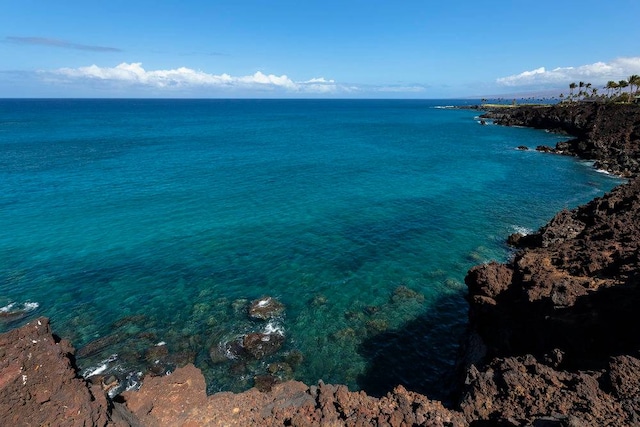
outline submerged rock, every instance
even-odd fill
[[[90,342],[85,345],[78,350],[77,355],[79,357],[87,357],[95,355],[101,352],[111,346],[121,341],[123,339],[117,334],[109,334],[111,335],[104,336]]]
[[[321,294],[316,294],[310,301],[310,305],[313,307],[317,307],[325,305],[329,302],[326,296]]]
[[[272,390],[273,386],[281,382],[277,377],[270,375],[258,375],[254,377],[254,387],[262,392],[268,392]]]
[[[251,333],[244,336],[242,343],[244,350],[254,358],[257,359],[261,359],[277,352],[282,346],[284,342],[284,336],[278,333]]]
[[[235,360],[246,356],[245,350],[242,343],[242,337],[219,343],[210,347],[209,352],[210,359],[214,364],[223,363],[231,360]]]
[[[166,344],[162,342],[155,345],[151,347],[146,349],[144,353],[145,360],[150,363],[153,363],[158,360],[164,359],[168,356],[169,352]]]
[[[304,359],[303,353],[298,350],[293,350],[286,355],[285,358],[286,363],[294,370],[301,364]]]
[[[395,288],[391,297],[391,302],[396,303],[404,301],[413,299],[420,302],[424,301],[425,298],[424,295],[416,291],[415,291],[404,285],[400,285]]]
[[[268,372],[273,375],[278,377],[280,379],[286,379],[288,380],[293,378],[293,369],[288,363],[284,362],[279,362],[277,363],[272,363],[267,366]]]
[[[281,316],[284,311],[284,305],[276,299],[272,297],[265,297],[252,301],[247,312],[251,318],[256,319],[265,320]]]

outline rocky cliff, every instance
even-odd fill
[[[570,135],[575,138],[568,141],[559,143],[556,148],[557,152],[596,161],[596,167],[609,171],[615,174],[628,177],[637,175],[640,170],[640,109],[637,105],[625,104],[572,103],[547,106],[523,106],[515,108],[493,108],[481,117],[492,120],[497,124],[511,126],[526,126]]]
[[[536,233],[528,236],[514,236],[510,239],[522,248],[507,264],[492,263],[474,267],[466,277],[469,293],[471,327],[486,346],[486,365],[479,363],[469,369],[462,408],[468,419],[512,420],[510,425],[526,425],[536,418],[557,414],[573,418],[576,425],[640,425],[640,369],[640,337],[634,332],[639,324],[637,308],[640,300],[640,180],[636,179],[615,189],[608,194],[572,211],[562,211]]]
[[[640,426],[640,336],[637,332],[640,295],[640,179],[635,179],[577,209],[559,212],[548,224],[530,236],[513,235],[508,240],[520,249],[506,264],[492,263],[472,268],[467,275],[470,329],[464,360],[466,369],[458,403],[452,409],[401,387],[378,399],[361,392],[349,392],[346,387],[322,384],[309,386],[293,381],[239,393],[218,393],[207,397],[202,373],[190,364],[169,375],[145,378],[141,390],[126,392],[112,400],[106,398],[103,382],[89,383],[77,375],[71,344],[52,335],[47,319],[40,318],[0,337],[0,425],[58,425],[177,426],[226,425],[305,426],[309,425],[474,426]],[[637,177],[640,140],[640,107],[617,105],[576,104],[571,106],[525,107],[491,112],[497,123],[524,125],[566,132],[576,137],[555,150],[597,160],[603,168]]]

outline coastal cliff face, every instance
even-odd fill
[[[468,371],[467,386],[461,407],[469,419],[513,419],[523,423],[532,421],[532,417],[556,413],[571,417],[585,425],[638,425],[640,421],[640,402],[638,393],[640,381],[640,337],[634,332],[638,325],[638,304],[640,300],[640,180],[636,179],[577,209],[561,212],[535,234],[514,239],[523,248],[506,264],[493,263],[474,267],[465,279],[469,289],[470,325],[486,345],[486,365],[479,363]]]
[[[170,376],[145,377],[140,390],[126,392],[110,401],[101,383],[92,384],[77,376],[71,344],[52,335],[47,318],[37,319],[20,328],[0,336],[0,425],[188,426],[219,425],[302,426],[318,425],[463,426],[640,426],[640,338],[638,334],[640,297],[640,178],[634,178],[604,196],[574,210],[560,212],[535,234],[510,236],[509,241],[518,248],[512,260],[504,264],[492,263],[472,268],[467,275],[470,326],[469,341],[463,360],[466,365],[458,404],[452,408],[400,387],[380,399],[361,392],[349,392],[345,386],[321,384],[310,386],[294,381],[266,385],[241,393],[218,393],[207,397],[203,374],[191,364],[175,370]],[[537,127],[569,133],[577,139],[559,144],[555,150],[596,160],[600,167],[632,177],[637,176],[640,145],[640,107],[620,105],[575,104],[570,106],[530,107],[497,110],[490,113],[496,123]]]
[[[596,161],[596,167],[609,171],[617,175],[629,177],[637,175],[640,170],[640,108],[632,104],[579,103],[561,104],[550,106],[523,106],[515,108],[499,108],[490,110],[481,117],[492,119],[496,124],[510,126],[523,126],[563,133],[575,138],[568,141],[559,143],[556,147],[556,152],[572,155]]]

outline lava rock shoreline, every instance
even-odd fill
[[[632,104],[609,104],[577,102],[547,106],[521,106],[513,108],[489,108],[480,118],[493,120],[495,124],[510,126],[521,126],[547,130],[551,132],[565,134],[574,138],[570,140],[558,143],[555,148],[549,147],[551,152],[575,156],[595,161],[595,167],[617,175],[629,178],[637,176],[640,168],[640,106]]]
[[[139,391],[126,392],[110,400],[101,387],[78,376],[72,344],[53,335],[47,318],[40,318],[0,336],[0,425],[141,426],[216,426],[220,425],[301,426],[322,425],[465,426],[640,426],[640,338],[638,334],[640,293],[640,110],[639,106],[578,103],[543,107],[526,106],[488,111],[484,117],[498,124],[528,126],[566,133],[576,138],[559,144],[552,150],[596,161],[596,166],[631,179],[626,183],[576,209],[562,211],[536,233],[526,236],[514,235],[508,240],[519,249],[509,263],[490,263],[472,268],[467,275],[470,329],[462,360],[464,372],[458,404],[449,408],[400,386],[379,399],[362,392],[349,392],[345,386],[320,384],[312,386],[293,381],[274,385],[269,392],[217,393],[207,397],[203,374],[191,364],[177,369],[170,375],[145,378]]]

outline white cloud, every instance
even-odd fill
[[[313,78],[304,82],[304,83],[309,84],[315,83],[324,84],[332,84],[336,82],[333,80],[327,80],[323,77],[319,77],[321,78]]]
[[[329,80],[322,77],[316,77],[306,81],[297,82],[285,75],[279,76],[258,71],[252,75],[242,76],[232,76],[228,74],[212,74],[184,67],[167,70],[145,70],[141,63],[122,63],[114,67],[100,67],[96,65],[76,68],[62,68],[46,74],[69,80],[89,80],[160,89],[171,88],[184,89],[195,88],[242,89],[283,90],[289,92],[316,93],[325,93],[338,92],[349,89],[336,84],[334,80]]]
[[[626,57],[624,58],[618,58],[608,63],[601,62],[573,67],[559,67],[549,70],[544,67],[497,79],[497,83],[504,86],[514,87],[525,86],[546,86],[558,84],[568,84],[575,81],[586,81],[596,84],[602,84],[609,80],[613,80],[626,79],[629,75],[636,74],[640,74],[640,57]]]

